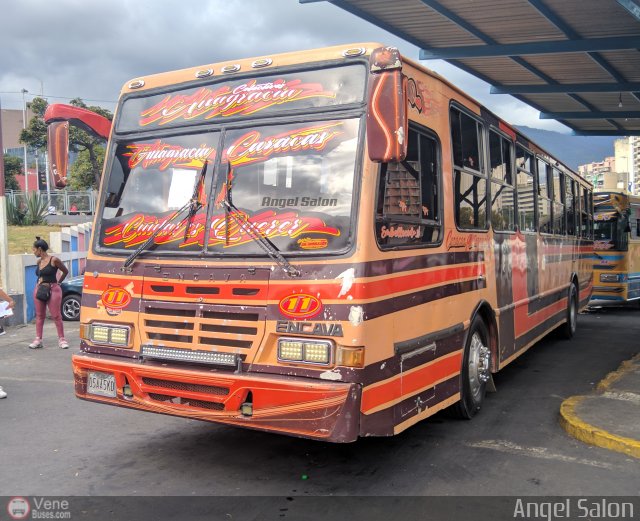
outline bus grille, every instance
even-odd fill
[[[186,405],[192,407],[214,410],[224,410],[224,404],[220,403],[181,397],[167,395],[155,393],[149,393],[149,397],[155,401],[164,402],[169,402],[175,404]]]
[[[159,347],[168,347],[192,349],[209,349],[221,352],[234,352],[238,349],[247,350],[257,346],[264,335],[266,308],[257,306],[215,305],[150,301],[144,301],[142,305],[142,344]]]
[[[144,384],[158,388],[173,390],[195,392],[211,394],[221,396],[229,394],[229,389],[222,387],[199,384],[194,384],[161,379],[145,377],[143,377],[142,380]]]

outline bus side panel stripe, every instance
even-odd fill
[[[371,320],[427,303],[452,296],[470,292],[485,288],[486,284],[485,279],[457,282],[435,287],[404,295],[389,298],[361,305],[364,312],[364,320]],[[325,304],[324,309],[324,316],[331,317],[331,321],[348,321],[352,307],[358,305],[356,301],[349,301],[349,303],[341,304]],[[279,306],[272,304],[268,304],[267,318],[274,319],[280,316]]]
[[[455,376],[437,384],[435,388],[422,391],[401,401],[390,407],[368,415],[364,414],[360,414],[360,436],[389,436],[394,434],[394,426],[399,424],[421,413],[424,409],[438,404],[459,393],[459,377]],[[417,403],[424,404],[422,408],[418,408]],[[403,411],[406,411],[403,416]]]
[[[419,389],[435,385],[435,383],[459,373],[461,368],[462,351],[458,351],[444,356],[406,374],[401,373],[387,381],[364,388],[362,394],[361,409],[363,413],[371,412],[375,409],[384,408],[385,403],[391,405],[403,399],[405,395],[414,393]]]
[[[528,312],[530,315],[536,313],[549,306],[561,300],[566,304],[566,299],[568,294],[566,288],[562,288],[540,298],[535,298],[530,301],[528,305]]]
[[[563,305],[563,309],[553,314],[525,333],[520,336],[516,339],[516,351],[518,351],[534,340],[555,324],[560,322],[566,315]]]

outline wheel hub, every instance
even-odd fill
[[[480,335],[476,331],[471,340],[469,356],[469,369],[468,374],[471,394],[476,397],[480,395],[482,391],[482,387],[490,378],[490,352],[489,347],[485,346]]]

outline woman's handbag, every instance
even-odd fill
[[[36,298],[41,301],[46,302],[50,299],[51,293],[51,288],[50,284],[40,283],[37,288],[36,293]]]

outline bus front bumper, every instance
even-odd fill
[[[297,377],[246,373],[241,374],[152,363],[95,354],[80,353],[72,356],[76,397],[83,399],[125,407],[242,427],[334,442],[350,442],[358,438],[361,389],[360,384],[328,382]]]

